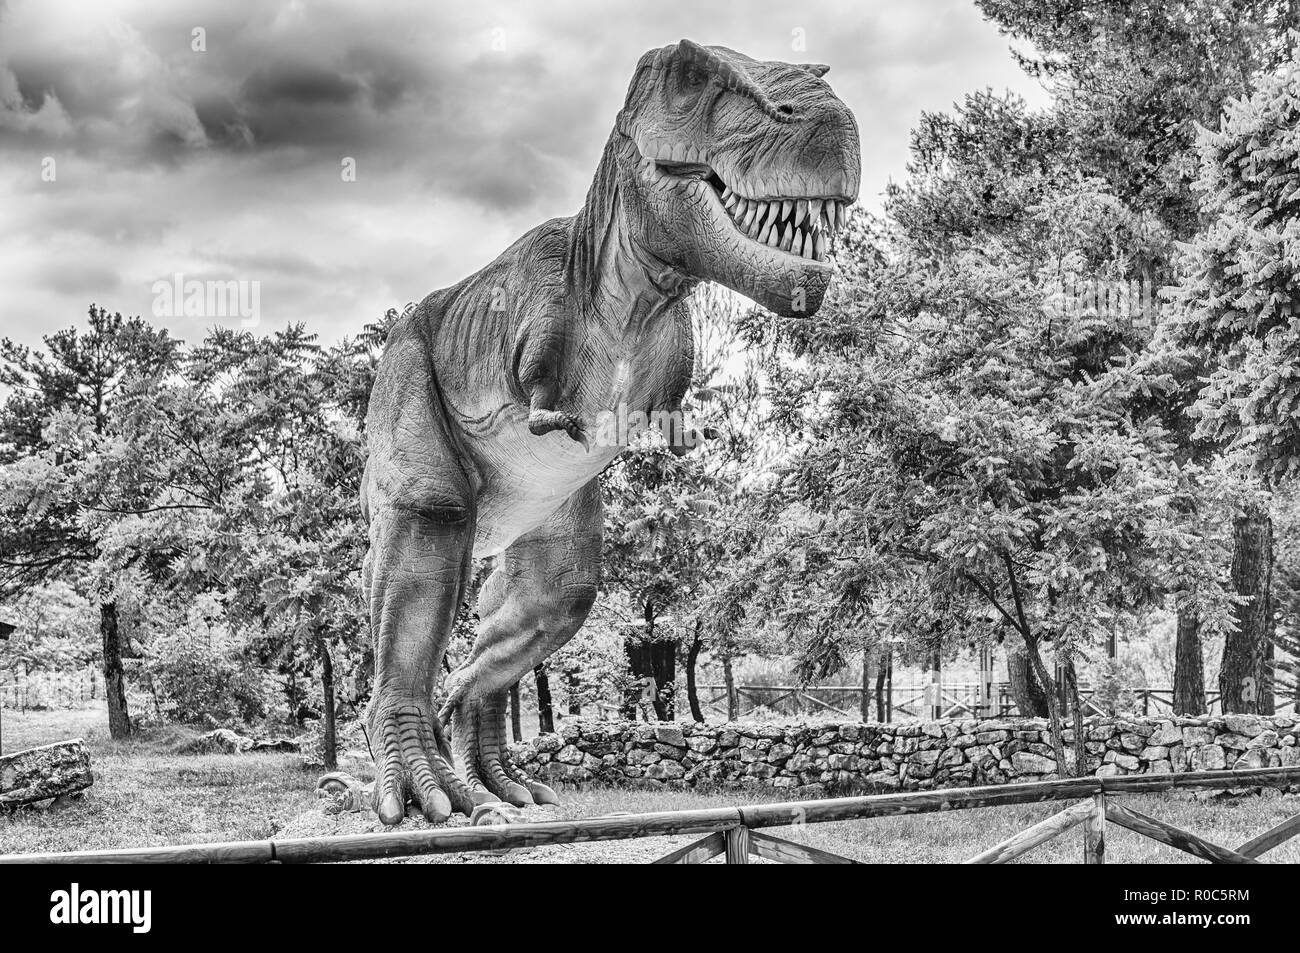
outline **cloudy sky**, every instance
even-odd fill
[[[909,130],[922,110],[946,109],[969,89],[1013,89],[1037,104],[1046,96],[1016,68],[1005,38],[966,0],[775,0],[664,2],[593,0],[353,3],[251,0],[168,2],[0,0],[0,300],[0,333],[34,344],[42,333],[80,320],[91,301],[122,312],[151,314],[154,282],[181,273],[186,279],[259,281],[262,329],[301,319],[329,342],[486,264],[513,239],[540,221],[577,210],[639,54],[683,37],[733,47],[758,58],[829,63],[829,82],[856,113],[863,140],[863,203],[875,204],[887,183],[904,175]],[[195,339],[211,320],[177,317],[164,319],[176,335]],[[340,174],[347,157],[355,159],[355,182]]]

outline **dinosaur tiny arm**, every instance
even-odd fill
[[[536,435],[541,435],[557,430],[563,430],[574,440],[581,444],[586,451],[590,449],[589,441],[579,417],[553,408],[555,400],[555,385],[553,380],[548,382],[535,384],[531,390],[528,423],[530,432]]]
[[[588,451],[590,447],[580,417],[556,408],[560,393],[559,374],[564,355],[569,326],[562,308],[548,303],[533,320],[524,322],[517,349],[516,377],[529,402],[528,426],[531,433],[538,436],[561,429]]]

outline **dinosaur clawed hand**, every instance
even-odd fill
[[[425,818],[432,823],[444,822],[455,810],[469,815],[476,803],[469,789],[454,773],[441,736],[441,730],[427,703],[410,700],[398,700],[385,704],[378,704],[373,707],[369,718],[370,742],[377,770],[374,792],[374,807],[382,823],[392,825],[400,823],[405,816],[408,799],[418,804]]]
[[[582,426],[581,419],[571,414],[562,411],[539,409],[534,409],[529,412],[528,421],[529,431],[536,436],[559,430],[565,431],[569,437],[583,446],[584,450],[590,450],[589,440]]]
[[[499,800],[518,807],[534,804],[559,804],[559,798],[548,785],[528,779],[511,762],[505,741],[505,692],[500,692],[489,696],[460,700],[455,706],[451,724],[457,758],[463,768],[472,796],[479,802]]]

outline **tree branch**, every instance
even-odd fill
[[[1015,607],[1020,623],[1018,627],[1023,637],[1028,644],[1034,637],[1025,615],[1022,599],[1016,576],[1014,564],[1009,553],[1004,549],[1001,555],[1007,570]]]

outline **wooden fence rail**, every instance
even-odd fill
[[[876,692],[856,685],[830,686],[776,685],[734,685],[739,704],[738,717],[743,718],[761,707],[789,714],[799,711],[827,712],[847,718],[859,718],[863,694],[868,693],[873,711],[876,705]],[[1009,717],[1018,714],[1007,682],[992,682],[988,704],[981,706],[978,682],[943,682],[941,698],[943,717]],[[899,716],[905,719],[927,720],[926,684],[896,684],[888,690],[887,721]],[[1173,689],[1141,688],[1132,690],[1134,712],[1144,715],[1173,714]],[[705,707],[725,715],[727,695],[725,685],[707,684],[700,687],[709,694],[702,700]],[[1089,710],[1085,714],[1109,714],[1094,700],[1095,688],[1080,687],[1080,698]],[[1275,709],[1277,715],[1295,711],[1294,698],[1277,698]],[[1210,690],[1206,695],[1207,713],[1219,713],[1219,692]]]
[[[1300,767],[1158,775],[1072,778],[1029,783],[627,815],[534,823],[385,832],[331,837],[250,841],[81,852],[3,855],[0,864],[82,863],[306,863],[351,861],[416,855],[506,850],[562,844],[674,835],[703,835],[702,839],[666,855],[658,863],[699,863],[724,853],[728,863],[747,863],[751,855],[787,863],[853,863],[849,859],[763,833],[764,828],[930,813],[1059,800],[1085,800],[971,859],[976,863],[1003,863],[1082,823],[1085,828],[1084,861],[1095,864],[1104,861],[1104,825],[1107,820],[1215,862],[1247,862],[1300,833],[1300,817],[1290,819],[1234,851],[1108,802],[1109,796],[1181,789],[1213,789],[1300,784]]]
[[[71,708],[102,697],[102,676],[93,665],[78,669],[59,671],[35,671],[27,673],[8,673],[0,676],[0,706],[15,710],[25,711],[31,709]]]

